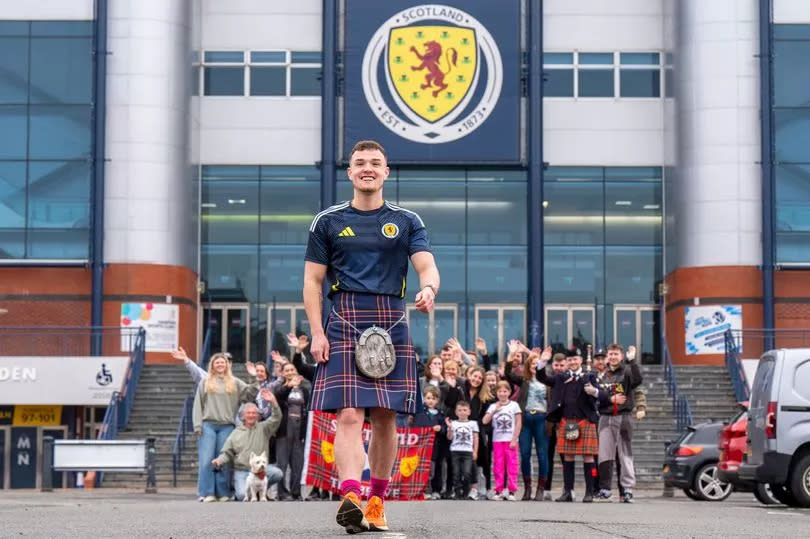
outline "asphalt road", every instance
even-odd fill
[[[749,494],[735,494],[725,502],[713,503],[691,501],[679,493],[675,498],[661,498],[658,492],[638,493],[635,504],[584,504],[580,503],[463,501],[388,502],[386,508],[391,532],[365,535],[382,538],[558,537],[626,537],[647,539],[661,537],[797,537],[810,535],[810,510],[791,509],[781,506],[760,506]],[[31,491],[0,491],[0,537],[144,537],[157,538],[180,537],[347,537],[334,522],[335,502],[198,503],[189,490],[164,491],[150,496],[141,492],[102,489],[90,492],[77,490],[42,493]]]

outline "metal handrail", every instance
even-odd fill
[[[173,447],[172,460],[173,487],[177,487],[177,474],[182,466],[182,453],[185,448],[186,442],[186,436],[193,428],[191,415],[194,398],[194,391],[184,399],[184,401],[177,430]]]
[[[737,343],[730,329],[725,331],[724,335],[725,349],[725,361],[733,387],[737,402],[744,402],[749,401],[750,395],[750,391],[743,365],[741,359],[741,355]]]
[[[119,391],[114,391],[111,396],[109,404],[106,410],[102,424],[97,435],[97,440],[116,440],[119,428],[119,412],[121,397]],[[100,486],[103,481],[103,472],[99,472],[95,478],[95,486]]]
[[[661,338],[661,347],[663,359],[664,374],[667,385],[667,390],[668,394],[672,399],[673,413],[676,418],[676,424],[677,432],[681,432],[685,428],[693,423],[693,418],[691,406],[687,399],[683,396],[679,392],[675,370],[670,355],[666,339],[663,335]]]
[[[136,337],[134,345],[130,353],[130,360],[120,398],[121,404],[118,409],[119,414],[118,423],[120,428],[124,428],[127,426],[130,414],[134,401],[136,390],[145,359],[145,340],[146,334],[144,329],[140,328]]]

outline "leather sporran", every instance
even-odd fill
[[[579,439],[580,433],[579,427],[578,423],[574,422],[575,423],[566,423],[564,435],[566,440],[573,441]]]
[[[393,371],[396,365],[396,357],[395,348],[392,342],[390,334],[382,328],[373,326],[363,331],[358,340],[355,349],[355,362],[358,370],[367,377],[377,379],[385,377]]]

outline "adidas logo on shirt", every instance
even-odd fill
[[[354,232],[351,228],[347,226],[347,227],[342,230],[338,235],[340,237],[352,237],[357,235]]]

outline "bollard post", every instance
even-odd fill
[[[52,492],[53,472],[53,460],[54,438],[51,436],[44,436],[43,440],[41,462],[41,492]]]
[[[148,437],[146,440],[146,486],[145,493],[157,493],[156,480],[155,476],[156,472],[155,468],[156,464],[156,438],[152,437]]]

